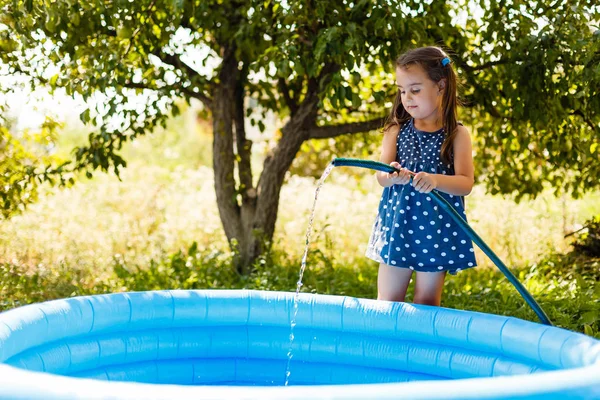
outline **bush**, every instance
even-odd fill
[[[575,251],[584,255],[591,257],[600,257],[600,214],[587,221],[582,229],[575,234],[576,239],[573,245]]]
[[[524,268],[511,270],[526,287],[547,314],[550,320],[557,326],[600,338],[600,259],[592,259],[572,253],[567,255],[555,254],[548,256],[539,262]],[[498,270],[476,268],[461,273],[447,279],[442,306],[491,313],[516,317],[537,322],[538,318],[533,311],[525,302],[516,290]]]

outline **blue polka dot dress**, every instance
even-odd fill
[[[366,256],[378,262],[393,266],[424,272],[448,271],[453,274],[477,264],[471,239],[429,195],[417,192],[411,184],[387,186],[383,191],[372,233],[369,240]],[[416,129],[412,118],[401,127],[397,140],[397,161],[402,166],[414,172],[423,171],[434,174],[454,175],[454,164],[444,164],[440,158],[440,150],[445,136],[443,129],[433,132],[427,132]],[[454,208],[466,220],[463,197],[439,192]]]

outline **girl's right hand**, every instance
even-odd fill
[[[402,184],[402,185],[406,184],[410,182],[410,175],[406,169],[402,168],[400,164],[399,163],[394,161],[390,163],[391,166],[395,168],[400,170],[400,172],[396,172],[390,173],[387,174],[387,178],[391,181],[392,184]]]

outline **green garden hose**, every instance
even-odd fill
[[[445,210],[448,214],[465,232],[478,247],[485,253],[507,278],[537,315],[541,322],[547,325],[552,325],[547,315],[533,297],[515,276],[499,258],[458,213],[446,199],[444,199],[438,191],[434,190],[427,194],[434,199],[441,208]],[[342,166],[347,166],[365,168],[390,173],[399,172],[399,170],[387,164],[376,161],[346,158],[336,158],[331,162],[335,167]]]

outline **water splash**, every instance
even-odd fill
[[[285,376],[285,386],[288,386],[291,372],[290,371],[290,364],[293,356],[292,349],[294,338],[294,329],[296,325],[296,321],[298,310],[298,303],[299,295],[302,285],[302,281],[304,273],[306,267],[306,263],[309,247],[315,210],[318,197],[321,188],[325,180],[335,166],[333,163],[330,163],[324,171],[321,177],[318,181],[313,204],[306,233],[306,238],[304,254],[303,254],[299,276],[295,296],[293,302],[293,315],[290,324],[290,343],[287,355],[288,360],[287,361]]]

